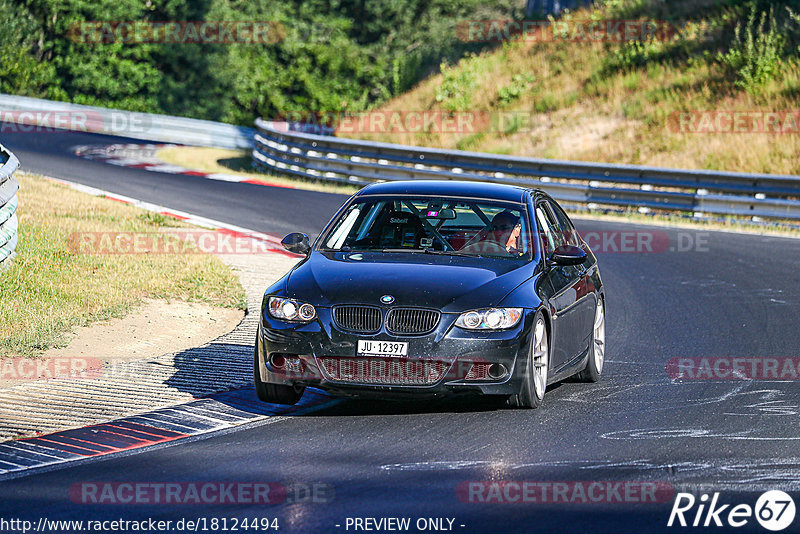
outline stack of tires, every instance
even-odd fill
[[[5,266],[13,260],[18,239],[18,220],[16,212],[18,204],[17,193],[19,186],[14,173],[19,166],[19,162],[13,154],[0,144],[0,161],[2,165],[0,169],[0,268]]]

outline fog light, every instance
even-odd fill
[[[485,380],[489,375],[488,370],[490,366],[488,363],[484,363],[473,363],[470,367],[468,372],[463,379],[467,380]]]
[[[303,366],[302,361],[299,357],[285,357],[286,365],[286,370],[291,373],[299,373],[303,370]]]

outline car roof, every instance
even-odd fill
[[[356,196],[369,195],[409,195],[432,196],[450,196],[489,199],[512,202],[525,202],[525,194],[531,190],[527,188],[511,185],[481,182],[429,180],[418,180],[416,181],[406,181],[386,182],[371,184],[359,191]]]

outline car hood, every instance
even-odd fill
[[[532,270],[531,264],[511,260],[403,253],[346,253],[315,252],[293,270],[287,279],[286,292],[288,296],[320,306],[350,303],[379,305],[381,296],[390,295],[394,297],[394,306],[425,306],[453,312],[498,305],[505,296],[531,276]]]

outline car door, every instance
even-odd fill
[[[542,281],[550,288],[549,302],[552,316],[551,349],[551,370],[555,374],[577,356],[583,339],[580,330],[579,310],[576,306],[579,291],[582,280],[579,267],[558,265],[546,260],[548,265]],[[566,243],[565,235],[558,227],[555,217],[546,201],[540,201],[537,205],[535,211],[545,258],[549,258],[554,249]]]
[[[588,248],[580,237],[572,222],[562,208],[553,202],[548,201],[547,204],[553,213],[559,228],[563,234],[567,244],[582,248],[587,253],[587,257],[582,265],[575,266],[582,281],[576,286],[577,298],[576,304],[579,328],[579,332],[583,335],[583,341],[578,348],[579,353],[583,353],[588,347],[591,340],[595,315],[596,301],[595,290],[591,275],[595,262],[593,255],[589,254]]]

